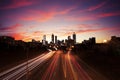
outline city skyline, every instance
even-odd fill
[[[0,0],[0,80],[120,80],[120,22],[120,0]]]
[[[51,41],[51,34],[53,33],[58,36],[57,39],[62,40],[67,38],[67,36],[69,36],[73,34],[74,31],[77,35],[76,41],[80,43],[84,40],[88,39],[90,37],[96,37],[96,41],[97,43],[101,43],[106,40],[110,40],[111,36],[120,36],[120,22],[119,24],[120,18],[120,11],[119,0],[90,0],[92,1],[84,0],[59,0],[61,1],[54,0],[48,1],[50,0],[23,0],[19,1],[15,0],[1,0],[0,3],[0,36],[4,35],[9,36],[15,37],[16,40],[22,40],[27,42],[32,40],[33,39],[42,41],[43,37],[43,35],[46,35],[46,40]]]

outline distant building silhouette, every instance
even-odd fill
[[[46,45],[46,35],[43,35],[43,37],[42,44],[45,45]]]
[[[93,38],[89,38],[90,44],[96,44],[96,40],[95,37],[91,37]]]
[[[90,40],[86,40],[82,41],[82,44],[88,45],[92,45],[96,44],[96,38],[94,37],[90,38],[88,39]]]
[[[111,37],[111,41],[115,41],[116,42],[120,41],[120,37],[112,36]]]
[[[54,43],[54,34],[52,34],[51,39],[52,39],[51,42]]]
[[[32,39],[32,42],[36,42],[36,40],[34,39]]]
[[[68,40],[72,39],[71,38],[71,36],[68,36]]]
[[[10,44],[14,44],[15,40],[13,37],[7,36],[0,36],[0,42],[4,42]]]
[[[67,43],[67,47],[70,47],[74,45],[74,40],[70,39],[66,41]]]
[[[73,35],[74,45],[76,42],[76,35],[74,31]]]
[[[13,41],[15,39],[13,37],[7,36],[0,36],[0,40],[4,40]]]
[[[55,36],[55,44],[57,44],[57,36]]]

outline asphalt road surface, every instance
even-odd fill
[[[12,68],[1,73],[0,74],[0,80],[108,80],[108,79],[98,72],[96,71],[80,59],[75,55],[72,54],[71,51],[64,52],[59,50],[57,51],[51,51],[48,53],[41,54],[41,55],[35,58],[21,64]]]

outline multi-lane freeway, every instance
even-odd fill
[[[19,65],[5,71],[1,73],[0,74],[0,80],[19,80],[20,79],[27,74],[28,74],[28,72],[32,71],[34,69],[38,66],[40,65],[49,59],[55,52],[53,51],[54,52],[44,53],[41,55],[37,57],[23,63]]]
[[[98,72],[96,71],[88,65],[75,55],[72,54],[71,51],[69,51],[65,53],[63,51],[57,50],[59,51],[51,51],[47,53],[44,53],[35,58],[34,58],[23,63],[19,65],[5,71],[1,73],[0,74],[0,80],[108,80],[108,79]]]

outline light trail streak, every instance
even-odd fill
[[[0,73],[1,77],[0,75],[0,80],[17,80],[24,76],[26,73],[27,75],[26,68],[26,62],[24,63],[19,65],[6,71],[2,73]],[[28,61],[29,65],[28,63],[28,70],[31,71],[37,67],[37,66],[46,61],[56,52],[50,52],[46,54],[43,54],[35,58]]]
[[[55,71],[57,64],[60,54],[59,52],[56,52],[52,61],[50,65],[46,71],[44,75],[41,80],[53,80],[53,75]]]
[[[28,67],[29,72],[32,72],[34,70],[40,69],[40,73],[41,75],[40,77],[38,73],[37,75],[37,78],[34,80],[109,80],[107,79],[106,79],[95,72],[95,70],[90,67],[84,62],[79,58],[72,54],[71,51],[68,51],[66,54],[59,50],[55,51],[52,51],[47,54],[43,54],[35,58],[28,61],[29,64]],[[2,75],[2,77],[0,77],[0,80],[24,80],[20,78],[24,77],[27,73],[26,68],[26,63],[24,63],[19,65],[18,64],[18,68],[17,66],[12,69],[11,69],[6,72],[3,72],[5,73],[0,75]],[[44,70],[41,70],[39,66],[44,66]],[[44,63],[45,63],[45,65],[45,66],[43,64]],[[48,63],[46,63],[44,62],[47,62]],[[33,75],[32,77],[34,77]],[[27,79],[29,80],[29,78]],[[31,78],[30,80],[32,80]],[[6,76],[5,74],[6,73]]]
[[[61,52],[59,51],[57,52],[56,52],[49,66],[45,72],[45,73],[42,78],[41,80],[94,80],[86,73],[88,72],[86,72],[82,69],[77,61],[73,55],[72,56],[70,51],[67,52],[67,54],[63,54],[61,50]],[[59,66],[61,71],[62,71],[62,75],[60,73],[60,71],[58,69]],[[57,65],[60,61],[61,59],[61,66],[60,64],[58,65]],[[59,75],[60,75],[62,76],[58,76]]]
[[[73,75],[74,79],[74,80],[78,80],[77,77],[77,75],[73,68],[73,66],[71,62],[70,53],[69,51],[67,55],[68,55],[67,58],[68,56],[68,61]]]

